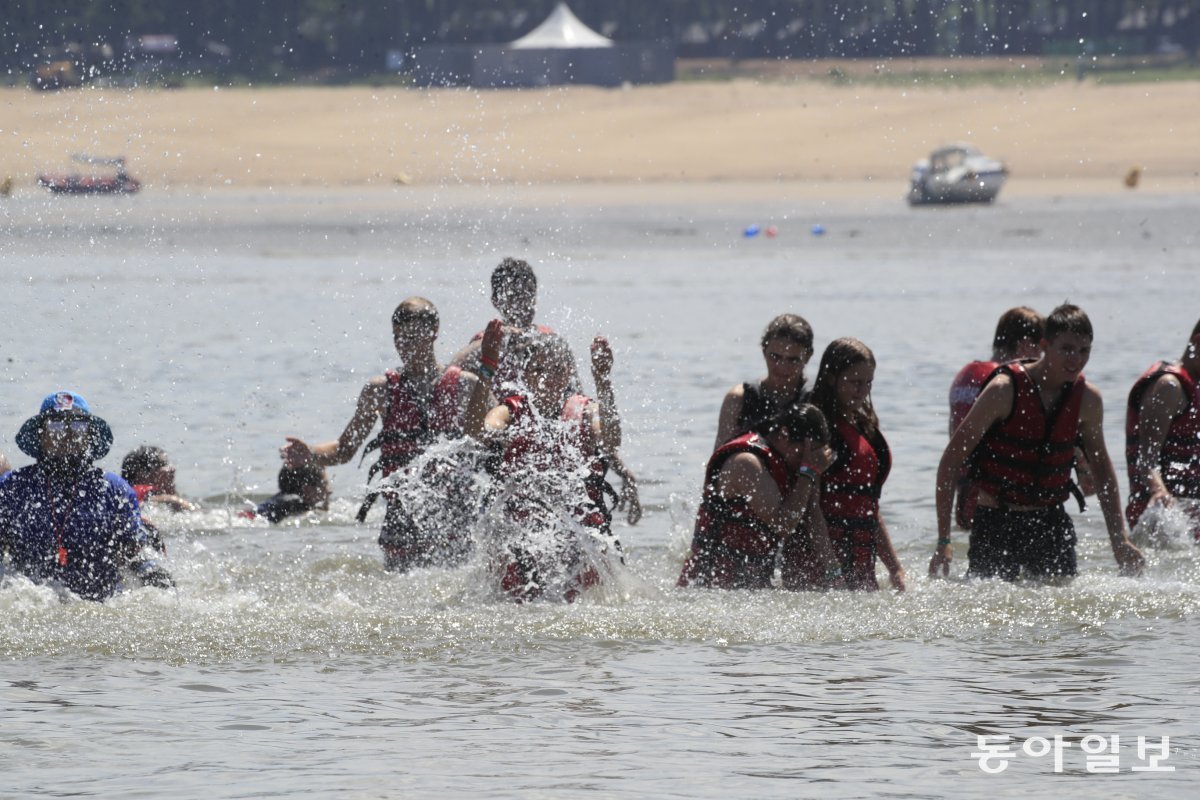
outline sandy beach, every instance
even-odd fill
[[[895,195],[913,161],[944,142],[965,140],[1008,162],[1012,175],[1007,194],[1125,191],[1121,180],[1134,165],[1143,168],[1140,192],[1200,190],[1200,163],[1194,148],[1200,137],[1200,83],[1178,82],[1106,86],[1068,82],[1033,88],[909,89],[735,80],[610,89],[577,87],[516,91],[418,90],[395,88],[86,89],[45,94],[23,89],[0,89],[0,180],[11,176],[18,191],[33,185],[39,172],[77,171],[70,154],[125,155],[131,172],[150,189],[237,187],[332,187],[645,183],[678,187],[678,195],[744,184],[783,184],[793,191],[836,189],[851,195]]]

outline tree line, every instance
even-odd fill
[[[0,0],[0,58],[10,73],[27,72],[73,43],[72,53],[90,69],[124,69],[149,60],[199,72],[231,72],[270,79],[329,70],[359,75],[381,73],[424,43],[508,42],[531,30],[553,10],[557,0],[258,0],[206,0],[200,3],[141,0]],[[762,58],[887,57],[1065,53],[1144,53],[1177,46],[1195,60],[1200,31],[1200,0],[661,0],[573,0],[570,7],[585,24],[618,41],[667,40],[685,57]],[[139,43],[143,35],[175,36],[177,49],[151,52]]]

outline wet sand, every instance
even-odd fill
[[[42,94],[23,89],[0,89],[0,180],[11,175],[18,192],[33,186],[38,172],[78,170],[70,154],[126,155],[129,168],[149,189],[174,189],[495,185],[594,186],[589,195],[601,197],[630,184],[653,184],[664,198],[693,199],[697,191],[719,199],[738,192],[894,198],[913,161],[944,142],[966,140],[1007,161],[1013,174],[1005,195],[1053,195],[1127,191],[1121,180],[1132,167],[1142,167],[1140,192],[1190,192],[1200,189],[1200,165],[1193,151],[1200,134],[1200,83],[1180,82],[1110,86],[1071,82],[1033,88],[910,89],[736,80],[720,83],[691,82],[613,90],[579,87],[521,91],[413,90],[399,88],[99,89]]]

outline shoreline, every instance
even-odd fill
[[[326,215],[344,211],[368,212],[409,206],[456,211],[502,205],[514,208],[564,207],[627,208],[650,205],[685,207],[737,206],[792,203],[848,210],[907,206],[907,175],[897,175],[884,180],[805,181],[801,180],[671,180],[540,182],[506,182],[409,185],[245,185],[144,187],[136,196],[56,195],[37,185],[19,185],[7,196],[0,196],[0,219],[9,224],[44,213],[49,202],[58,208],[100,218],[111,212],[120,217],[155,216],[158,202],[216,220],[225,215],[235,216],[251,206],[267,216],[286,215],[289,208]],[[995,204],[1000,206],[1014,200],[1044,203],[1058,200],[1140,198],[1142,202],[1200,195],[1200,176],[1158,177],[1144,174],[1136,188],[1126,187],[1121,177],[1106,178],[1051,179],[1011,175]],[[981,208],[990,204],[932,205],[927,208]]]

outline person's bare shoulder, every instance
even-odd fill
[[[1099,389],[1089,381],[1085,382],[1080,408],[1080,419],[1086,421],[1096,421],[1103,418],[1103,398]]]
[[[765,469],[763,462],[752,453],[745,452],[736,454],[729,458],[722,467],[720,473],[723,479],[724,489],[732,494],[747,494],[754,490]]]
[[[1157,378],[1143,395],[1142,406],[1146,407],[1152,403],[1162,404],[1172,409],[1181,408],[1186,401],[1186,395],[1182,384],[1177,376],[1169,373],[1165,373]]]

